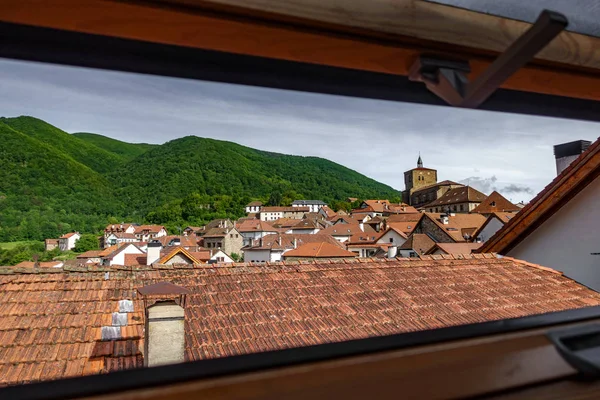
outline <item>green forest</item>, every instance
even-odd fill
[[[8,242],[54,238],[73,230],[85,233],[99,233],[107,223],[131,222],[164,224],[172,233],[187,225],[200,225],[216,218],[238,218],[244,215],[244,206],[253,199],[274,205],[286,205],[297,199],[321,199],[337,208],[347,206],[343,201],[346,197],[400,199],[400,192],[345,167],[321,158],[284,155],[257,150],[229,142],[190,136],[170,141],[161,145],[127,143],[92,133],[68,133],[39,119],[23,116],[15,118],[0,117],[0,242]]]

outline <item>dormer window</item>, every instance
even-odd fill
[[[490,206],[495,207],[496,206],[496,202],[494,201],[493,200],[490,204]]]

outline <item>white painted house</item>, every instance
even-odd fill
[[[76,241],[80,239],[81,235],[77,232],[71,232],[64,235],[59,238],[59,247],[61,251],[66,251],[71,250],[75,247]]]
[[[291,203],[292,207],[307,207],[309,208],[309,212],[317,212],[323,207],[328,205],[324,202],[320,200],[296,200]]]
[[[259,201],[253,201],[246,205],[245,210],[247,214],[255,213],[259,213],[263,205],[263,203]]]
[[[102,261],[101,264],[105,266],[120,265],[127,265],[126,260],[126,255],[145,255],[146,253],[137,246],[133,244],[123,244],[111,253],[107,255],[102,257]]]
[[[567,167],[541,192],[478,250],[478,252],[495,252],[559,270],[569,277],[595,290],[600,290],[600,243],[598,236],[600,221],[600,208],[598,204],[600,197],[600,140],[598,140]]]
[[[481,227],[477,230],[473,236],[477,242],[486,242],[509,221],[516,215],[515,213],[501,212],[496,212],[489,215],[487,219]]]
[[[380,244],[385,244],[395,246],[400,246],[405,243],[407,239],[407,235],[399,229],[395,227],[391,226],[378,238],[377,243]]]

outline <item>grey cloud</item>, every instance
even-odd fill
[[[327,158],[398,189],[404,189],[403,172],[415,167],[419,150],[426,167],[437,169],[440,180],[476,175],[467,179],[471,185],[485,192],[501,187],[522,186],[536,191],[544,187],[556,174],[551,145],[572,140],[575,131],[580,139],[594,139],[599,125],[593,123],[439,107],[271,89],[51,65],[0,60],[0,113],[4,116],[31,115],[45,120],[69,132],[88,131],[131,142],[161,143],[184,136],[193,135],[231,141],[262,150]],[[514,192],[517,201],[530,199],[531,192]]]
[[[507,194],[526,194],[533,195],[534,193],[533,189],[527,186],[522,185],[510,184],[501,189],[500,191]]]
[[[486,194],[488,194],[496,190],[495,184],[498,180],[494,174],[492,177],[488,178],[475,177],[475,176],[463,179],[457,182],[463,184],[468,185]]]

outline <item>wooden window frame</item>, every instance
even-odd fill
[[[59,2],[26,0],[7,0],[0,5],[0,57],[87,67],[367,98],[437,105],[445,105],[420,84],[408,81],[405,76],[412,61],[426,50],[440,50],[439,44],[423,41],[411,42],[336,33],[327,29],[291,27],[262,19],[255,21],[198,9],[183,11],[177,8],[149,6],[142,1],[126,3],[106,0],[66,0]],[[546,336],[550,329],[567,325],[600,322],[600,306],[558,313],[308,347],[93,376],[0,389],[0,397],[41,399],[82,397],[127,398],[133,394],[149,399],[166,399],[184,396],[210,398],[235,398],[235,390],[243,390],[247,398],[264,398],[349,397],[397,397],[400,386],[404,395],[423,395],[424,385],[430,397],[471,396],[576,376],[576,371],[562,359]],[[598,71],[554,69],[537,65],[524,69],[483,105],[480,109],[600,121],[596,108],[600,90]],[[489,58],[477,54],[473,57],[476,72],[489,65]],[[567,75],[573,85],[552,86]],[[156,21],[170,22],[171,30],[157,28]],[[195,26],[195,34],[185,37],[183,28]],[[471,55],[468,49],[451,48],[461,54]],[[416,365],[423,374],[414,375]]]

